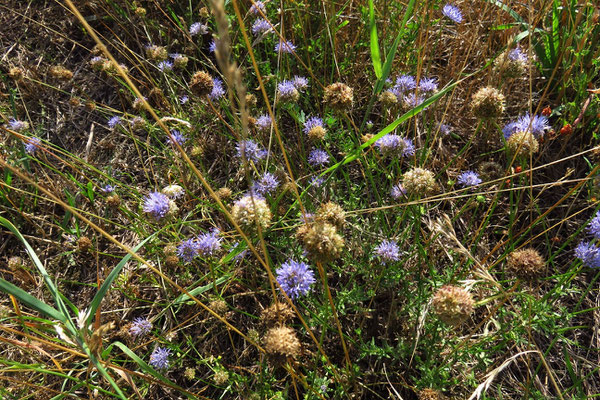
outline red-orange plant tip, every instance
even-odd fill
[[[515,173],[519,173],[522,172],[522,168],[521,166],[517,166],[515,169]]]
[[[561,128],[560,133],[562,135],[568,135],[572,134],[573,130],[571,124],[566,124]]]
[[[546,106],[542,111],[542,115],[546,116],[550,116],[552,112],[552,109],[548,106]]]
[[[506,184],[510,184],[511,183],[511,179],[506,179],[505,183],[506,181]]]

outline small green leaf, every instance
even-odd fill
[[[378,37],[376,25],[375,21],[374,4],[373,0],[369,0],[369,16],[370,38],[370,44],[371,56],[375,72],[377,79],[381,79],[382,75],[382,68],[381,57],[379,47]]]

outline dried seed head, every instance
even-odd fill
[[[233,218],[240,227],[246,231],[252,233],[257,232],[257,224],[263,232],[265,230],[271,225],[272,214],[265,200],[256,196],[247,195],[235,202],[231,210],[231,214]]]
[[[90,239],[84,236],[81,236],[77,241],[78,250],[81,252],[85,252],[92,248],[92,243]]]
[[[539,143],[532,133],[528,131],[521,131],[513,134],[508,138],[506,145],[507,150],[511,153],[515,153],[519,156],[528,156],[535,153],[539,152]]]
[[[264,339],[266,352],[272,356],[285,358],[290,357],[294,358],[299,355],[301,346],[294,330],[285,326],[270,328]]]
[[[139,17],[143,17],[145,16],[147,12],[145,8],[141,7],[137,7],[135,10],[135,14]]]
[[[189,61],[189,58],[186,56],[178,56],[174,58],[173,62],[175,67],[178,68],[182,69],[186,68],[187,65]]]
[[[335,226],[337,229],[342,229],[345,223],[345,213],[341,206],[337,204],[330,201],[321,205],[318,209],[316,213],[316,220],[323,221]]]
[[[253,108],[256,107],[257,103],[257,99],[255,95],[248,93],[250,94],[246,94],[246,103],[249,108]]]
[[[229,309],[228,305],[227,304],[224,300],[220,299],[215,299],[208,304],[208,307],[216,313],[221,316],[225,315],[225,314]]]
[[[166,48],[162,46],[158,46],[152,45],[153,46],[148,46],[146,49],[146,56],[150,59],[157,62],[166,60],[168,57],[168,53]]]
[[[353,89],[346,85],[342,83],[338,82],[330,85],[325,88],[323,102],[327,105],[336,110],[343,111],[347,111],[352,108],[353,100]]]
[[[344,240],[337,232],[335,226],[323,221],[316,221],[307,223],[299,228],[296,234],[297,238],[312,259],[318,262],[327,262],[335,259],[339,257],[344,246]]]
[[[117,194],[115,194],[108,196],[106,199],[106,203],[109,207],[113,208],[117,208],[119,207],[121,203],[121,199],[120,198]]]
[[[49,70],[49,74],[53,77],[60,80],[67,81],[73,78],[73,72],[69,70],[62,66],[52,66]]]
[[[190,380],[194,380],[196,376],[195,374],[196,370],[194,369],[195,368],[187,367],[184,372],[184,375],[186,379]]]
[[[165,259],[165,263],[167,267],[172,268],[176,267],[179,263],[179,258],[175,255],[168,255]]]
[[[481,177],[485,181],[491,181],[500,178],[504,172],[503,167],[498,163],[492,161],[488,161],[480,164],[478,168],[478,171]]]
[[[446,398],[442,393],[436,390],[428,388],[424,389],[423,389],[418,392],[418,400],[445,400]]]
[[[509,274],[525,280],[532,280],[541,275],[545,267],[545,261],[538,251],[532,248],[527,248],[525,249],[518,250],[509,254],[507,259],[506,270]]]
[[[216,192],[217,197],[222,201],[229,199],[232,195],[232,190],[226,187],[220,187]]]
[[[477,118],[482,119],[495,119],[499,117],[503,114],[504,110],[505,97],[500,91],[492,87],[484,87],[480,89],[473,95],[471,105],[472,111]]]
[[[474,302],[470,293],[462,287],[449,285],[445,285],[436,292],[433,298],[432,304],[435,312],[441,320],[450,325],[456,326],[466,320],[471,314],[473,312]]]
[[[396,95],[392,92],[388,90],[381,93],[379,97],[379,100],[382,105],[387,108],[390,107],[397,105],[398,101],[398,99]]]
[[[229,375],[227,371],[221,370],[219,370],[215,372],[213,376],[213,380],[216,385],[223,385],[228,382],[229,376]]]
[[[207,72],[203,71],[197,71],[192,77],[190,84],[190,87],[193,93],[201,97],[207,95],[211,93],[214,86],[214,83],[212,78]]]
[[[524,75],[527,71],[527,56],[518,49],[506,50],[496,58],[494,65],[495,69],[504,77],[509,78],[516,78]]]
[[[21,257],[15,256],[9,258],[8,262],[8,266],[10,270],[15,271],[21,268],[25,265],[24,261]]]
[[[25,75],[25,71],[21,68],[17,67],[11,67],[9,71],[9,76],[16,81],[18,81],[22,80]]]
[[[85,108],[86,110],[91,112],[95,110],[96,109],[96,105],[95,102],[91,101],[87,101],[85,104]]]
[[[261,322],[270,327],[280,323],[284,324],[290,321],[295,317],[295,313],[287,303],[277,303],[279,304],[274,304],[263,310],[261,314]]]
[[[163,252],[166,255],[176,255],[177,253],[177,246],[174,244],[169,244],[164,247]]]
[[[413,168],[413,169],[405,173],[402,184],[407,193],[415,195],[427,195],[433,193],[436,188],[436,184],[433,172],[422,168]]]

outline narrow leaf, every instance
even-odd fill
[[[22,303],[48,317],[60,321],[65,322],[65,316],[57,310],[49,305],[39,300],[22,289],[7,281],[1,278],[0,279],[0,291],[10,294],[17,298]]]
[[[375,19],[374,4],[373,0],[369,0],[369,18],[370,40],[370,44],[371,56],[375,73],[377,79],[381,79],[382,75],[382,67],[381,58],[378,39],[377,29]]]

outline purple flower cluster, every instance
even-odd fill
[[[297,90],[301,91],[307,88],[308,86],[308,79],[302,76],[293,76],[295,77],[291,80],[294,86]]]
[[[600,268],[600,248],[590,242],[586,241],[581,241],[575,249],[575,256],[581,260],[586,267],[595,268]]]
[[[274,51],[278,54],[281,50],[281,53],[292,53],[296,50],[296,46],[292,43],[290,41],[284,40],[275,44]]]
[[[158,192],[151,192],[144,200],[143,207],[143,211],[151,215],[157,221],[165,217],[169,211],[170,207],[170,201],[168,197],[162,193]]]
[[[240,141],[236,147],[237,153],[237,157],[241,159],[245,159],[248,161],[257,162],[263,159],[267,156],[268,152],[260,147],[257,143],[250,139]]]
[[[314,273],[305,262],[297,262],[291,259],[282,264],[280,268],[276,271],[277,276],[276,280],[286,294],[293,300],[294,300],[301,296],[305,296],[310,290],[311,285],[315,282]]]
[[[166,60],[158,63],[157,66],[160,71],[165,73],[168,72],[172,71],[173,67],[173,62],[167,61]]]
[[[256,126],[258,130],[262,132],[266,132],[270,130],[271,129],[272,121],[270,116],[266,114],[259,116],[256,121]]]
[[[213,229],[208,232],[200,234],[195,238],[188,239],[181,242],[181,243],[177,248],[177,254],[180,259],[187,263],[192,261],[196,256],[209,257],[216,255],[221,248],[222,240],[219,236],[220,232],[218,229]]]
[[[391,193],[390,192],[391,197],[395,200],[399,200],[400,199],[406,195],[406,191],[401,183],[392,186]]]
[[[114,129],[116,126],[121,124],[121,118],[118,116],[112,116],[107,122],[107,124],[110,129]]]
[[[168,368],[170,364],[168,357],[171,355],[171,350],[166,348],[156,347],[153,351],[151,355],[149,364],[156,369],[163,370]]]
[[[221,98],[225,95],[225,91],[223,83],[224,82],[220,79],[215,77],[214,79],[213,77],[213,87],[211,93],[207,96],[213,101],[217,100]]]
[[[442,10],[442,14],[451,20],[456,23],[461,23],[463,19],[462,13],[461,12],[459,8],[455,6],[448,3],[448,4],[444,5],[443,9]]]
[[[458,184],[464,187],[471,187],[476,186],[482,183],[482,181],[477,173],[469,170],[464,172],[459,175],[457,180]]]
[[[170,131],[170,134],[167,139],[167,143],[173,144],[178,144],[179,146],[183,146],[183,145],[187,140],[187,138],[179,131],[174,129]]]
[[[390,91],[396,95],[398,101],[403,103],[409,107],[413,108],[421,104],[425,99],[424,95],[438,91],[438,83],[436,78],[422,77],[418,84],[414,76],[406,74],[402,74],[396,78],[395,84],[391,87]]]
[[[30,138],[26,138],[24,142],[25,146],[25,151],[29,154],[34,154],[36,151],[41,145],[41,141],[39,138],[35,137],[28,137]]]
[[[297,88],[292,81],[286,80],[282,81],[278,84],[278,96],[285,99],[290,98],[294,96],[294,94],[297,94]]]
[[[249,11],[249,13],[255,14],[259,14],[259,9],[263,14],[266,12],[266,8],[264,3],[261,1],[254,1],[254,2]]]
[[[382,137],[375,142],[375,146],[380,150],[382,154],[387,154],[398,153],[405,157],[414,155],[415,151],[415,147],[412,140],[393,134],[389,134]]]
[[[322,119],[318,117],[314,116],[310,116],[304,123],[303,128],[304,133],[307,134],[314,128],[317,127],[324,127],[324,124]]]
[[[595,239],[600,239],[600,211],[598,211],[593,219],[592,219],[587,227],[587,230],[590,235],[594,236]]]
[[[266,172],[261,179],[257,182],[255,182],[251,190],[254,194],[263,195],[269,194],[275,191],[279,185],[279,181],[273,173]]]
[[[397,242],[393,240],[384,240],[376,247],[374,251],[375,255],[381,260],[383,264],[390,262],[394,262],[400,260],[400,251]]]
[[[194,22],[196,23],[191,24],[189,30],[189,32],[191,36],[199,35],[204,35],[208,33],[208,27],[205,25],[199,22]]]
[[[258,36],[270,31],[271,30],[271,26],[266,20],[262,18],[258,18],[253,24],[251,29],[253,34],[256,36]]]
[[[151,331],[152,327],[152,323],[146,318],[137,317],[133,322],[130,327],[129,332],[132,336],[136,337],[140,337],[146,335]]]
[[[19,132],[25,130],[30,126],[27,122],[19,120],[13,119],[15,118],[10,118],[8,125],[8,128],[14,131]]]
[[[545,134],[546,130],[550,129],[548,118],[542,115],[542,116],[535,115],[531,117],[528,113],[523,116],[519,117],[516,121],[512,121],[505,125],[502,130],[505,139],[507,139],[513,134],[517,132],[528,131],[532,133],[536,138],[540,138]]]
[[[516,48],[508,52],[508,59],[512,61],[515,61],[523,63],[527,63],[528,59],[528,55],[521,51],[520,47],[516,47]]]
[[[329,155],[324,150],[320,149],[313,149],[309,154],[308,159],[308,163],[314,167],[327,165],[329,162]]]

